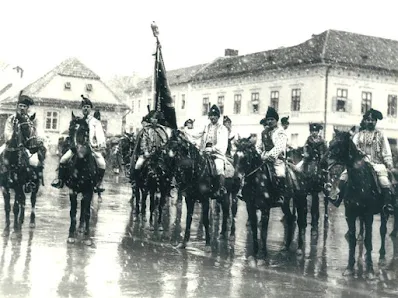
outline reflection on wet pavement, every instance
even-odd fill
[[[343,209],[330,208],[328,228],[321,219],[318,237],[311,237],[309,226],[307,230],[305,251],[303,257],[297,257],[294,251],[282,252],[284,232],[280,219],[283,215],[279,209],[272,210],[269,228],[269,256],[267,264],[256,266],[250,255],[252,242],[250,229],[246,226],[247,212],[243,202],[239,202],[236,226],[236,237],[234,242],[218,240],[222,220],[213,215],[211,220],[212,238],[212,253],[205,253],[200,224],[200,205],[195,206],[190,242],[186,250],[179,250],[173,247],[182,239],[185,226],[186,205],[178,206],[175,197],[167,203],[164,212],[163,231],[150,231],[148,222],[134,222],[130,210],[129,202],[131,190],[124,176],[107,176],[105,182],[106,191],[101,202],[95,197],[92,209],[92,246],[86,246],[81,240],[74,244],[66,244],[69,225],[69,199],[67,189],[57,190],[49,186],[55,174],[55,163],[47,162],[45,187],[40,188],[36,210],[37,227],[31,230],[26,222],[21,231],[0,238],[0,297],[379,297],[393,297],[398,295],[398,240],[386,239],[387,265],[381,268],[377,265],[378,258],[380,217],[376,215],[373,233],[373,256],[377,279],[369,281],[361,277],[364,267],[362,257],[357,260],[358,274],[354,277],[342,277],[348,258],[348,246],[344,236],[347,229]],[[358,241],[358,253],[363,252],[363,243]],[[27,197],[27,213],[31,206]],[[4,222],[0,222],[0,229],[4,228]],[[391,220],[387,226],[391,231]]]

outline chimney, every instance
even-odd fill
[[[229,57],[227,56],[231,57],[234,56],[238,56],[238,50],[230,49],[225,49],[225,57]]]

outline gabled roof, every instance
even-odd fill
[[[50,82],[54,77],[58,75],[72,77],[90,79],[96,80],[100,80],[100,77],[82,63],[76,58],[68,58],[60,64],[40,78],[26,87],[24,89],[24,93],[34,96],[36,94]]]
[[[381,70],[394,71],[398,71],[398,41],[335,30],[329,30],[317,35],[313,35],[312,38],[298,45],[239,56],[225,57],[216,60],[194,76],[193,80],[202,80],[211,79],[229,76],[236,76],[244,74],[253,74],[264,71],[294,66],[318,64],[319,63],[330,63],[345,66],[363,67]]]
[[[166,75],[169,85],[173,86],[189,82],[196,73],[208,65],[207,63],[178,69],[166,71]],[[151,89],[153,77],[148,77],[138,82],[136,87],[129,88],[124,92],[128,93],[134,93],[140,90],[145,89]]]
[[[80,94],[72,98],[57,98],[57,94],[52,95],[52,93],[49,98],[40,96],[40,91],[44,88],[57,76],[62,76],[93,80],[98,82],[98,84],[102,84],[113,96],[112,98],[95,98],[95,106],[112,107],[110,106],[119,107],[122,109],[128,109],[127,105],[123,104],[116,94],[104,83],[99,79],[101,78],[88,68],[76,58],[69,58],[60,64],[40,78],[27,86],[23,89],[23,93],[32,97],[37,104],[54,105],[58,105],[61,103],[67,105],[75,106],[80,104]],[[5,98],[1,101],[1,105],[7,105],[14,104],[17,100],[19,92],[18,90],[18,94],[13,94]],[[72,97],[73,93],[71,93]]]

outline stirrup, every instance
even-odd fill
[[[63,188],[64,184],[63,180],[59,179],[55,179],[51,184],[51,186],[59,189]]]
[[[94,188],[94,192],[97,193],[101,193],[105,191],[106,190],[102,187],[96,186]]]

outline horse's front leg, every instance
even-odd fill
[[[21,203],[22,198],[21,194],[23,191],[22,187],[19,187],[19,186],[14,189],[15,191],[15,196],[13,208],[14,220],[14,230],[16,231],[20,230],[21,226],[20,219],[20,213],[22,202]]]
[[[296,254],[298,255],[302,255],[304,250],[304,242],[306,233],[307,221],[307,197],[305,193],[300,192],[296,194],[294,199],[297,210],[297,224],[299,229],[298,238],[298,246]]]
[[[10,224],[10,214],[11,208],[10,199],[10,195],[9,188],[3,187],[1,187],[2,192],[4,201],[4,205],[5,215],[6,224],[3,235],[7,235],[9,234]]]
[[[246,202],[246,206],[248,214],[249,223],[251,227],[253,242],[253,254],[255,258],[257,258],[259,247],[258,239],[257,222],[258,222],[256,209],[254,205],[250,202]]]
[[[25,214],[26,198],[25,191],[24,193],[23,188],[21,188],[21,191],[19,197],[20,210],[19,215],[19,223],[22,227],[22,225],[24,222]]]
[[[346,209],[346,220],[348,227],[348,236],[349,250],[348,265],[346,269],[343,274],[344,276],[353,275],[354,273],[355,258],[356,240],[357,242],[356,235],[356,220],[357,216],[354,214],[352,210]]]
[[[150,190],[150,219],[149,217],[150,230],[154,231],[154,228],[153,217],[156,207],[155,196],[156,194],[154,189]]]
[[[386,214],[383,212],[381,212],[381,219],[380,230],[381,242],[381,246],[379,252],[379,264],[381,265],[385,265],[386,260],[385,257],[386,252],[385,249],[385,240],[387,232],[387,224],[389,216],[388,213]]]
[[[84,232],[85,244],[89,246],[92,245],[92,241],[90,237],[90,228],[91,208],[91,204],[93,196],[93,192],[92,191],[88,191],[83,194],[82,202],[84,202],[82,206],[82,209],[84,209],[84,217],[85,227]]]
[[[231,193],[231,202],[232,200],[231,209],[232,214],[231,221],[231,226],[230,237],[230,241],[234,241],[235,239],[235,220],[237,213],[238,205],[238,201],[237,194],[235,193]]]
[[[311,210],[311,234],[314,236],[318,234],[319,214],[319,198],[318,193],[314,192],[312,192],[311,195],[312,199]]]
[[[373,218],[373,214],[368,214],[364,216],[365,232],[365,236],[364,243],[366,250],[366,272],[367,276],[370,280],[374,278],[374,273],[372,257],[372,248],[373,250],[372,243],[372,234]]]
[[[133,209],[134,205],[134,198],[135,200],[135,209],[133,221],[135,222],[139,220],[140,208],[140,201],[141,197],[140,195],[140,191],[139,187],[135,184],[136,185],[132,187],[131,208]]]
[[[267,256],[267,244],[268,232],[268,228],[270,213],[270,209],[268,208],[266,208],[261,211],[261,234],[262,248],[260,254],[260,259],[265,259]]]
[[[190,238],[190,231],[192,220],[193,213],[194,209],[195,200],[191,197],[193,196],[186,196],[185,200],[186,202],[187,208],[186,225],[185,232],[183,240],[177,247],[180,248],[186,248],[186,245]]]
[[[202,200],[202,215],[203,223],[205,230],[205,239],[206,243],[205,246],[205,250],[206,252],[210,252],[211,251],[210,238],[209,216],[210,203],[210,199],[208,198]]]
[[[159,231],[163,231],[162,218],[163,213],[163,209],[166,204],[166,202],[167,192],[164,190],[162,190],[160,200],[158,206],[158,229]]]
[[[229,193],[226,194],[221,197],[221,202],[223,216],[222,223],[222,227],[220,235],[220,239],[226,239],[227,229],[228,220],[229,216],[230,206],[230,202]]]
[[[285,198],[283,205],[281,207],[285,217],[286,235],[285,245],[283,250],[288,251],[290,246],[293,239],[294,229],[294,217],[290,209],[290,198]]]
[[[80,233],[84,233],[85,225],[85,213],[84,192],[82,195],[80,211],[79,223],[78,232]]]
[[[146,202],[148,195],[148,191],[146,189],[142,188],[141,191],[141,217],[143,222],[145,222],[147,221],[146,214]]]
[[[39,183],[32,191],[30,199],[31,201],[31,207],[30,222],[29,227],[31,228],[35,228],[35,208],[37,197],[38,190],[39,186]]]
[[[72,190],[71,189],[69,193],[70,199],[70,219],[71,221],[69,230],[68,243],[74,243],[75,241],[76,235],[76,224],[77,204],[77,193]]]

